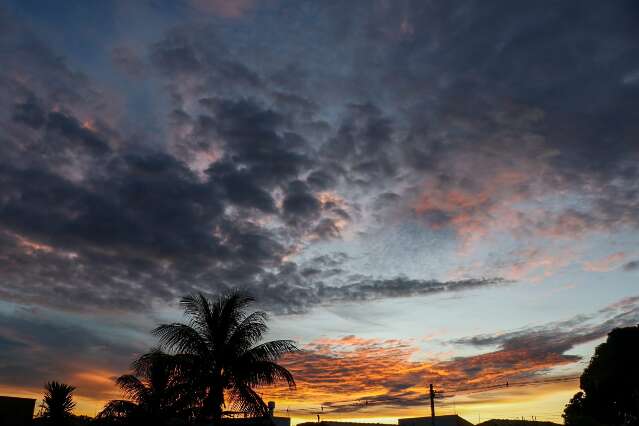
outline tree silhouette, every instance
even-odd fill
[[[132,368],[135,374],[122,375],[116,379],[116,383],[122,390],[127,400],[113,400],[108,402],[104,408],[98,415],[98,419],[124,424],[148,424],[161,425],[178,418],[188,418],[192,411],[194,403],[187,389],[180,373],[180,361],[178,356],[164,353],[158,349],[154,349],[149,353],[141,357],[132,364]]]
[[[595,425],[639,425],[639,367],[636,349],[639,345],[639,326],[634,327],[618,328],[609,333],[607,340],[596,348],[595,353],[580,379],[580,386],[583,392],[578,392],[566,406],[563,415],[566,425],[570,426]]]
[[[45,384],[45,391],[40,409],[41,409],[40,416],[47,424],[58,426],[68,424],[72,416],[72,412],[76,405],[73,399],[73,394],[75,387],[55,381],[52,381]]]
[[[278,340],[259,343],[268,329],[266,323],[267,315],[260,311],[247,314],[246,309],[253,301],[252,297],[236,292],[210,300],[201,294],[184,297],[181,302],[185,315],[189,320],[187,324],[180,323],[164,324],[153,330],[163,345],[183,355],[185,376],[201,404],[199,419],[219,420],[228,401],[235,409],[255,415],[266,415],[269,409],[254,388],[285,381],[291,389],[296,385],[290,372],[275,362],[284,354],[298,350],[292,340]]]

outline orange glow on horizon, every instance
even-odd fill
[[[517,377],[526,377],[560,365],[571,363],[574,359],[554,354],[538,355],[523,349],[502,350],[459,358],[453,355],[447,360],[413,359],[419,351],[412,340],[364,338],[350,334],[341,338],[320,338],[305,345],[302,352],[289,355],[281,362],[294,374],[298,388],[292,391],[281,387],[262,388],[260,392],[265,401],[276,401],[276,414],[291,417],[293,425],[305,421],[316,421],[318,411],[324,420],[364,421],[395,423],[397,418],[428,415],[428,383],[434,383],[436,388],[448,393],[449,397],[438,401],[438,414],[450,414],[457,413],[474,423],[480,415],[483,419],[494,418],[516,418],[535,416],[539,419],[557,421],[564,406],[577,389],[577,380],[523,387],[514,386],[480,393],[451,394],[453,389],[484,386],[488,384],[503,383]],[[122,398],[112,379],[119,374],[111,371],[86,369],[59,380],[76,386],[77,414],[95,416],[108,400]],[[0,388],[0,393],[41,399],[42,388]]]
[[[528,387],[503,389],[482,393],[456,396],[439,401],[436,410],[437,415],[457,414],[473,423],[478,423],[478,416],[483,421],[492,418],[510,418],[517,419],[523,416],[528,419],[534,415],[538,420],[560,422],[564,406],[578,390],[578,380],[569,382],[555,383]],[[327,411],[321,415],[321,420],[332,420],[397,424],[397,418],[426,416],[430,415],[428,403],[422,407],[400,408],[389,406],[371,406],[355,412],[339,413],[331,413]],[[276,398],[276,415],[291,417],[292,425],[304,422],[318,420],[315,413],[303,414],[300,410],[320,410],[322,399],[313,398],[305,393],[310,398],[303,401],[298,399]],[[79,385],[75,399],[77,405],[74,414],[95,416],[109,399],[93,398],[82,393],[82,389]],[[42,389],[0,386],[0,394],[36,399],[36,415],[42,396]],[[338,395],[339,399],[348,400],[357,399],[363,395],[353,394]],[[119,398],[115,385],[103,382],[114,394],[113,398]],[[270,400],[268,394],[263,394],[264,400]],[[298,388],[296,394],[302,389]],[[426,392],[425,386],[422,390]]]

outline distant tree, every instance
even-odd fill
[[[109,401],[98,415],[97,420],[103,423],[134,425],[143,424],[161,425],[190,417],[194,404],[180,374],[180,363],[178,357],[164,353],[157,348],[139,358],[132,364],[133,374],[122,375],[116,379],[116,383],[122,390],[126,400],[115,400]]]
[[[587,414],[584,402],[584,393],[581,391],[574,395],[565,407],[563,415],[564,421],[566,425],[575,426],[597,426],[599,424],[594,418]]]
[[[73,417],[72,412],[76,405],[73,399],[73,393],[76,387],[54,381],[44,384],[45,391],[40,408],[40,416],[44,423],[57,426],[61,426],[70,424]]]
[[[228,401],[236,410],[256,415],[266,415],[269,409],[254,388],[283,381],[292,389],[295,385],[294,378],[288,370],[275,362],[283,355],[297,350],[294,342],[287,340],[278,340],[260,343],[268,329],[266,323],[267,315],[260,311],[247,314],[246,309],[254,301],[251,297],[235,292],[210,300],[201,294],[184,298],[180,301],[189,323],[175,323],[162,325],[154,330],[163,345],[184,356],[189,384],[201,403],[199,419],[218,422]]]
[[[639,325],[634,327],[618,328],[609,333],[607,340],[596,348],[595,353],[580,379],[580,386],[582,391],[577,393],[566,406],[563,415],[565,424],[569,426],[604,425],[639,425],[639,364],[637,356],[637,348],[639,348]]]
[[[95,422],[94,418],[84,415],[74,415],[71,424],[74,426],[84,426],[93,425],[96,423]]]

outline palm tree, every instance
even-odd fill
[[[44,419],[46,423],[57,426],[67,424],[72,416],[72,412],[76,405],[73,399],[73,394],[75,387],[55,381],[52,381],[45,384],[45,392],[41,406],[40,416]]]
[[[211,419],[216,423],[221,419],[227,400],[235,409],[255,415],[267,415],[268,409],[261,397],[253,388],[283,382],[287,383],[290,390],[296,386],[291,372],[275,362],[283,355],[298,350],[292,340],[278,340],[259,343],[268,329],[266,324],[267,316],[264,312],[259,311],[248,314],[245,309],[255,300],[237,291],[211,300],[200,294],[183,298],[181,302],[188,324],[181,323],[163,324],[152,332],[159,337],[161,344],[184,356],[187,375],[191,387],[201,402],[200,419]]]
[[[98,419],[108,419],[115,423],[146,424],[161,424],[180,417],[188,417],[193,405],[185,388],[180,373],[180,362],[177,356],[164,353],[160,349],[155,349],[136,360],[132,365],[133,374],[122,375],[116,379],[116,384],[122,389],[124,396],[129,400],[115,400],[109,401],[98,415]]]

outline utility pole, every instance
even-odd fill
[[[432,426],[435,426],[435,393],[433,388],[433,384],[429,384],[429,390],[431,410],[431,418]]]

